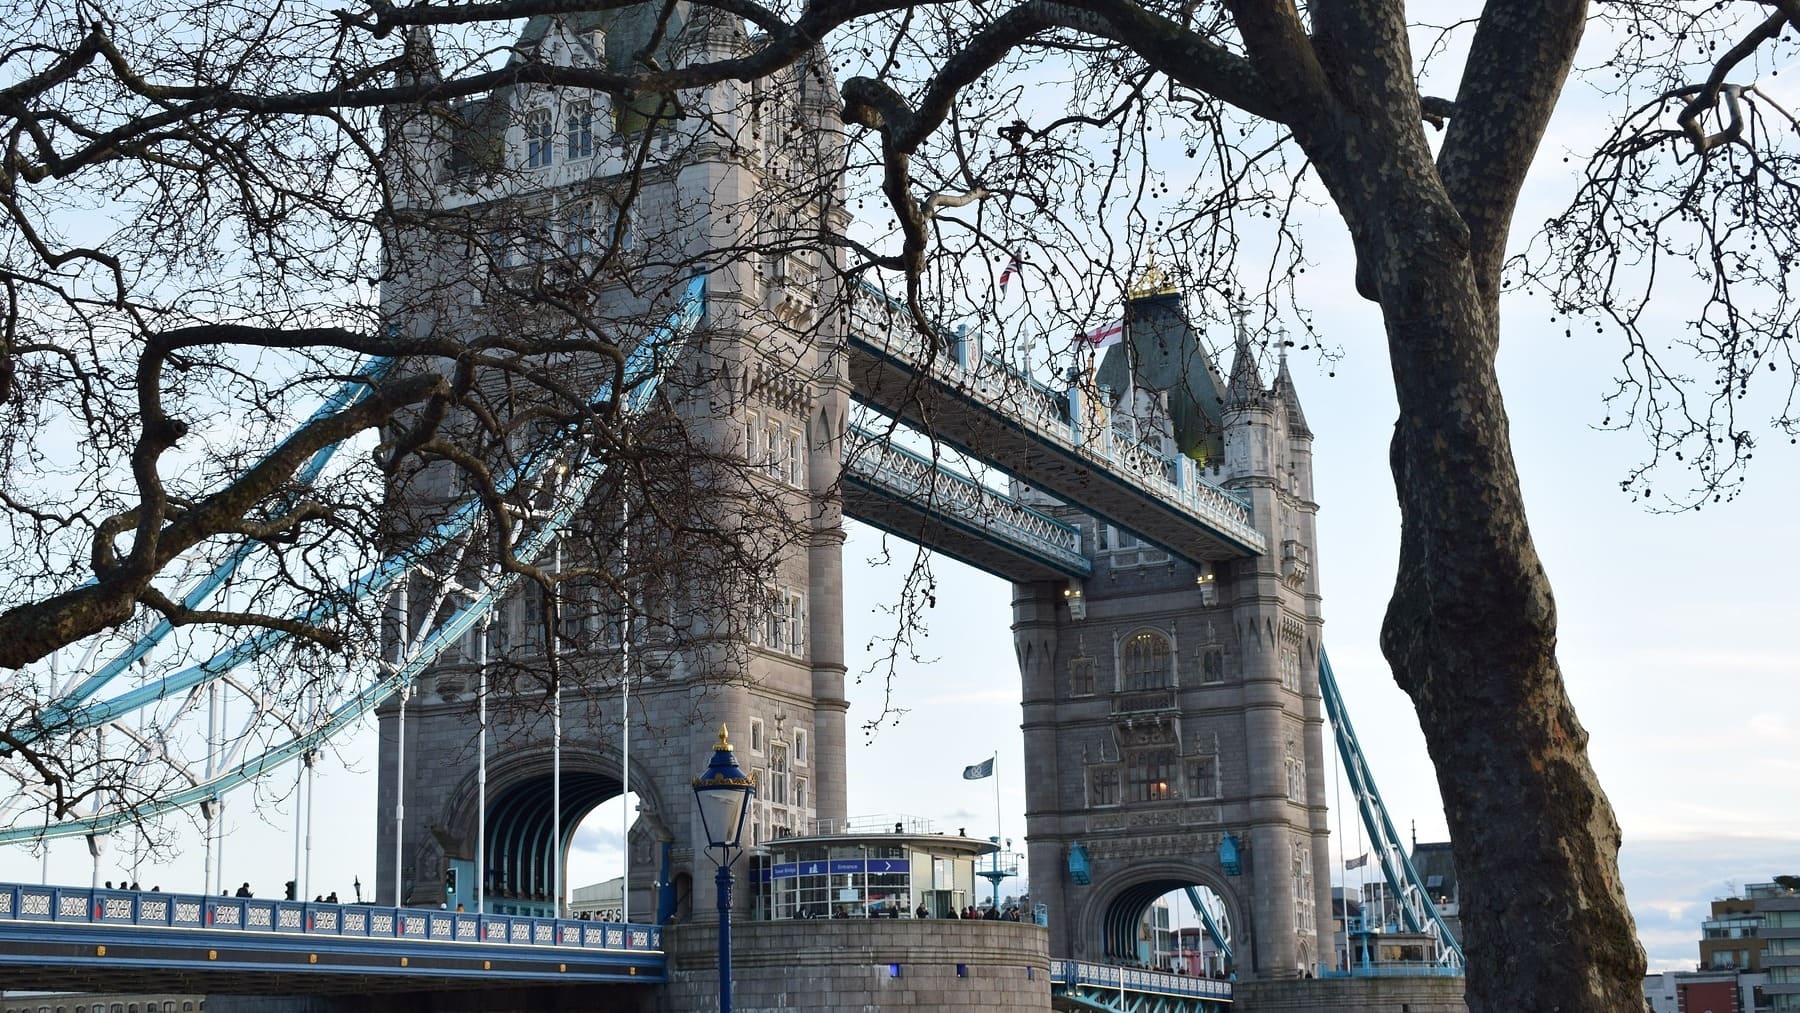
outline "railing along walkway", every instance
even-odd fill
[[[950,526],[998,551],[989,553],[972,546],[954,544],[955,538],[934,539],[931,547],[1009,579],[1039,579],[1056,575],[1084,578],[1092,573],[1092,564],[1082,553],[1080,529],[1032,509],[1004,494],[861,427],[852,427],[844,447],[845,478],[882,495],[890,505],[886,509],[858,504],[856,497],[847,496],[846,508],[853,516],[906,537],[919,538],[919,531],[899,530],[885,515],[898,503],[904,511]]]

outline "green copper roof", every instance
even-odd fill
[[[1224,384],[1200,336],[1187,319],[1178,294],[1161,293],[1127,301],[1125,341],[1108,349],[1097,370],[1096,381],[1119,395],[1129,386],[1128,362],[1135,363],[1136,386],[1167,393],[1176,443],[1181,452],[1196,460],[1211,461],[1222,453],[1222,409]]]

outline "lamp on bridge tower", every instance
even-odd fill
[[[719,919],[719,1013],[731,1013],[731,960],[730,945],[731,867],[741,852],[741,838],[749,802],[755,793],[754,779],[738,767],[725,725],[721,725],[718,739],[710,764],[692,783],[702,821],[702,828],[710,849],[718,849],[716,882]]]

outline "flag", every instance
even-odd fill
[[[1086,333],[1084,337],[1088,344],[1097,350],[1118,342],[1122,339],[1124,328],[1122,320],[1101,326]]]
[[[978,764],[966,766],[963,771],[962,778],[970,780],[986,778],[993,775],[995,762],[994,758],[990,757],[989,759]]]
[[[998,285],[1002,291],[1010,280],[1019,273],[1021,262],[1017,255],[1009,255],[1009,259],[998,280]]]
[[[1347,869],[1354,869],[1361,868],[1367,865],[1369,857],[1367,852],[1355,858],[1346,860],[1343,866]]]

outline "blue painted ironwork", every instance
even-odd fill
[[[1049,962],[1052,993],[1058,1000],[1094,1009],[1131,1013],[1150,1010],[1213,1012],[1224,1009],[1234,1003],[1234,986],[1228,981],[1111,965],[1054,959]]]
[[[1091,878],[1090,862],[1086,850],[1079,841],[1071,846],[1068,858],[1068,865],[1071,881],[1077,885],[1087,885]]]
[[[662,955],[662,930],[658,925],[466,913],[412,908],[396,908],[73,887],[0,884],[0,923],[49,923],[143,929],[201,929],[233,933],[268,933],[311,938],[324,936],[455,944],[476,944],[626,951]]]
[[[15,827],[0,832],[0,844],[99,833],[191,806],[242,786],[311,751],[370,712],[390,695],[411,682],[445,649],[478,624],[482,615],[509,592],[518,579],[517,573],[502,573],[448,618],[423,635],[405,664],[389,670],[333,709],[315,727],[188,788],[164,794],[153,801],[45,825]],[[289,638],[284,632],[266,631],[239,641],[204,662],[105,701],[87,705],[57,724],[56,732],[87,729],[212,681]],[[658,391],[666,367],[681,355],[704,309],[704,276],[697,276],[689,283],[677,308],[658,332],[639,344],[625,360],[623,409],[628,415],[641,412]],[[387,558],[346,586],[342,594],[298,618],[313,624],[331,617],[344,599],[364,600],[386,589],[421,560],[467,533],[480,517],[480,500],[472,496],[431,532],[406,549]],[[525,559],[539,558],[592,492],[607,466],[603,457],[580,450],[549,516],[525,524],[514,553]],[[519,487],[547,473],[572,441],[572,428],[543,440],[495,484],[503,490]],[[597,391],[593,403],[602,405],[614,397],[610,382]]]
[[[1459,969],[1465,964],[1462,948],[1430,899],[1430,895],[1409,856],[1381,798],[1353,728],[1326,652],[1321,648],[1318,669],[1322,699],[1334,731],[1334,738],[1361,818],[1373,844],[1390,896],[1397,898],[1406,931],[1427,933],[1436,941],[1438,965]]]
[[[51,728],[71,716],[71,708],[90,697],[146,655],[175,629],[173,623],[164,618],[114,659],[66,691],[46,708],[40,724]],[[294,433],[257,461],[257,466],[279,452],[308,427],[356,405],[368,395],[374,383],[381,379],[392,366],[392,360],[378,358],[370,360],[328,397]],[[246,541],[234,546],[221,561],[180,599],[184,609],[197,609],[234,575],[261,542]],[[293,480],[297,488],[312,486],[341,445],[341,440],[318,449],[296,473]],[[271,519],[281,519],[292,509],[295,497],[289,495],[271,514]]]
[[[1218,852],[1218,857],[1223,871],[1226,876],[1235,877],[1241,875],[1241,861],[1239,845],[1234,835],[1228,831],[1221,837]]]
[[[1096,476],[1137,489],[1197,521],[1247,553],[1260,554],[1266,551],[1266,537],[1253,524],[1249,502],[1203,478],[1194,463],[1182,456],[1171,460],[1144,446],[1116,439],[1111,426],[1092,419],[1079,405],[1079,387],[1060,394],[1012,366],[986,356],[970,367],[949,351],[955,336],[944,336],[945,349],[926,349],[904,306],[865,282],[851,293],[850,338],[852,345],[924,378],[933,379],[1042,442],[1096,467]]]
[[[1080,529],[1038,511],[918,453],[894,445],[892,441],[861,426],[852,426],[844,446],[844,480],[924,510],[944,523],[1075,578],[1092,576],[1092,563],[1081,551]],[[880,518],[858,517],[868,523],[881,527]],[[980,562],[964,560],[985,569]]]
[[[1205,932],[1215,946],[1222,954],[1226,962],[1230,963],[1234,958],[1232,946],[1210,911],[1209,907],[1203,900],[1195,887],[1190,886],[1186,888],[1187,897],[1201,918]]]

